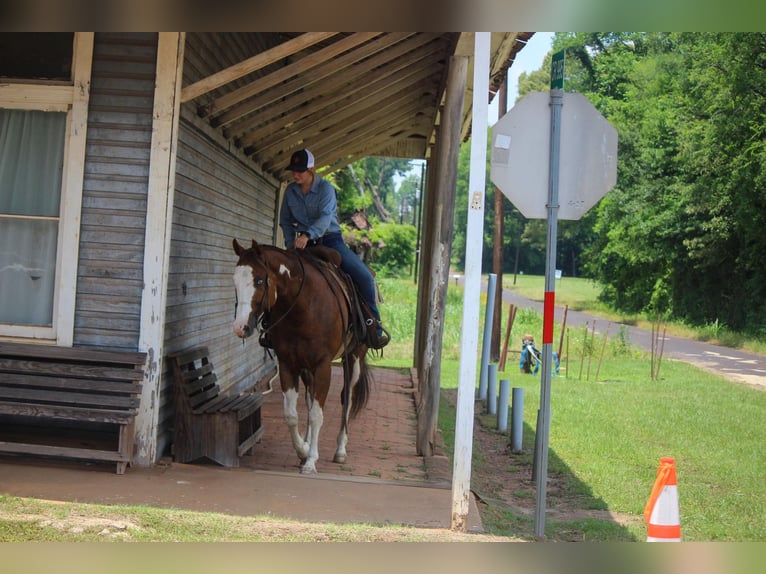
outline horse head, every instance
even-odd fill
[[[236,304],[234,326],[234,333],[241,338],[247,338],[255,332],[260,321],[276,300],[276,292],[273,282],[269,279],[270,271],[263,251],[253,239],[251,247],[247,249],[243,247],[234,238],[233,243],[234,251],[238,257],[234,277],[236,293]]]

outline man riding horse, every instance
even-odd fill
[[[322,245],[338,252],[341,258],[340,268],[351,277],[357,286],[360,294],[369,308],[371,316],[366,318],[368,326],[366,345],[373,349],[382,349],[390,340],[389,334],[382,326],[376,300],[376,291],[373,275],[367,266],[344,242],[337,215],[337,200],[335,188],[326,180],[315,173],[314,166],[314,156],[307,148],[294,152],[286,169],[292,172],[293,181],[286,188],[280,211],[279,223],[284,235],[286,248],[302,250],[311,245]]]

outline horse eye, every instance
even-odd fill
[[[256,286],[262,286],[264,283],[264,279],[260,277],[258,278],[257,278],[255,282]]]

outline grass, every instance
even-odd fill
[[[235,516],[219,513],[190,511],[142,506],[121,506],[75,503],[54,503],[47,501],[0,495],[0,542],[190,542],[309,542],[424,541],[434,540],[427,530],[386,525],[313,523],[290,520],[285,521],[269,516]]]
[[[561,375],[552,378],[549,476],[556,476],[561,489],[580,498],[584,508],[607,509],[640,518],[662,455],[676,458],[683,540],[689,541],[766,541],[766,460],[764,456],[766,393],[728,381],[671,359],[663,362],[660,380],[651,381],[649,356],[631,346],[620,332],[613,333],[605,347],[598,335],[582,361],[583,330],[573,330],[563,354]],[[0,541],[241,541],[434,541],[423,530],[368,524],[361,525],[288,523],[271,517],[244,517],[143,507],[106,506],[72,503],[63,504],[0,495]],[[416,287],[411,280],[381,279],[383,319],[394,338],[376,365],[405,369],[411,368]],[[604,520],[546,521],[548,537],[555,540],[644,540],[644,525],[624,528]],[[443,389],[457,389],[460,360],[460,339],[463,301],[461,288],[449,284],[440,383]],[[539,402],[540,377],[519,374],[514,354],[498,377],[525,389],[523,464],[531,465],[536,413]],[[483,522],[493,535],[514,536],[529,529],[529,519],[491,505],[483,511]],[[571,293],[563,286],[580,282],[565,278],[557,287],[557,303],[592,312],[590,287],[581,285]],[[542,317],[536,312],[520,309],[510,339],[518,341],[522,332],[541,333]],[[449,450],[454,443],[454,410],[442,400],[438,424]],[[473,468],[486,463],[474,448]],[[605,356],[596,376],[596,363],[603,347]],[[518,497],[529,497],[528,491],[519,491]]]
[[[766,393],[719,377],[684,363],[664,359],[659,380],[651,380],[649,353],[632,347],[620,331],[612,332],[605,346],[601,337],[585,347],[583,329],[572,330],[563,352],[561,374],[552,378],[549,472],[561,475],[567,489],[583,495],[589,505],[641,518],[661,457],[672,456],[676,459],[683,538],[688,541],[766,541],[766,457],[762,456],[766,437],[763,415],[766,410]],[[384,321],[394,327],[394,340],[379,365],[407,366],[412,341],[400,342],[396,339],[414,331],[415,286],[403,280],[381,280]],[[462,294],[460,287],[450,284],[445,324],[445,341],[440,384],[443,389],[457,388]],[[525,388],[525,450],[533,439],[540,388],[540,377],[518,374],[518,352],[509,358],[505,370],[498,373],[498,380],[510,379],[512,386]],[[601,522],[590,520],[575,524],[550,524],[552,535],[574,529],[590,540],[641,540],[646,535],[642,526],[615,532]],[[583,281],[564,279],[557,294],[557,303],[593,313],[596,289]],[[531,310],[519,309],[510,339],[517,342],[523,332],[541,333],[542,315]],[[496,534],[511,534],[521,519],[496,510],[494,516],[484,520]],[[442,403],[438,423],[450,451],[454,442],[454,414]],[[518,289],[528,294],[543,287],[542,278],[519,276]],[[473,465],[483,463],[475,457]],[[603,361],[598,361],[603,348]]]

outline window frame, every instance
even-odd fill
[[[12,109],[67,112],[57,249],[52,322],[52,326],[37,326],[0,324],[0,338],[38,339],[54,342],[60,346],[72,346],[73,342],[81,214],[87,133],[88,108],[93,54],[94,32],[75,32],[73,44],[72,81],[14,80],[4,79],[0,87],[0,107]]]

